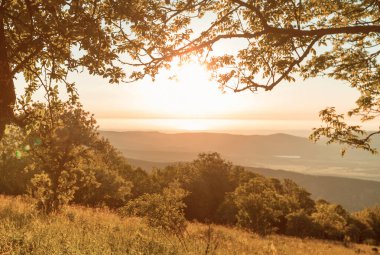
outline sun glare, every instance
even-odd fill
[[[243,105],[239,104],[232,93],[226,94],[222,93],[215,81],[211,81],[209,74],[204,66],[196,63],[188,63],[181,66],[176,66],[170,71],[163,73],[157,80],[154,92],[148,96],[145,94],[145,100],[144,104],[150,106],[150,112],[162,115],[177,118],[211,118],[217,115],[219,116],[227,114],[232,114],[239,110]],[[170,79],[167,77],[175,77]]]

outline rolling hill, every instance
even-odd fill
[[[103,136],[107,137],[114,146],[119,149],[132,165],[140,167],[148,171],[155,167],[164,167],[172,162],[189,161],[194,159],[199,152],[217,151],[235,164],[244,166],[249,170],[270,177],[282,179],[286,178],[291,179],[309,191],[315,199],[323,199],[340,204],[350,211],[354,211],[380,203],[380,158],[361,151],[350,151],[348,155],[342,158],[337,147],[310,143],[307,139],[284,134],[279,134],[264,136],[248,136],[201,133],[166,134],[155,132],[101,132]],[[274,169],[287,169],[285,170],[272,170]]]
[[[118,132],[102,131],[102,135],[110,140],[112,144],[122,152],[125,157],[147,161],[162,162],[188,161],[193,159],[201,152],[218,152],[225,158],[237,164],[252,167],[260,167],[276,169],[281,169],[309,174],[336,176],[356,178],[380,181],[380,155],[372,155],[367,152],[356,150],[350,150],[344,158],[340,156],[340,147],[311,143],[308,139],[285,134],[263,135],[239,135],[208,133],[190,133],[168,134],[156,132]],[[380,149],[380,139],[374,143]]]

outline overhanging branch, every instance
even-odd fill
[[[292,62],[284,73],[274,82],[269,85],[263,85],[256,83],[252,81],[249,81],[249,85],[239,89],[238,88],[234,89],[234,92],[240,92],[248,89],[257,88],[262,88],[266,90],[266,91],[270,91],[288,76],[296,65],[299,65],[308,55],[315,44],[321,37],[322,36],[316,36],[307,47],[301,56],[296,60]]]

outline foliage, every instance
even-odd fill
[[[302,237],[302,238],[309,237],[318,237],[320,234],[321,229],[319,225],[314,222],[313,221],[312,217],[304,211],[300,210],[289,214],[286,217],[287,220],[286,231],[285,233],[288,235]]]
[[[189,163],[185,163],[169,166],[163,169],[156,169],[153,173],[153,182],[158,183],[161,188],[165,187],[170,182],[177,180],[181,183],[182,187],[191,193],[184,200],[187,206],[185,212],[188,219],[195,219],[202,222],[212,221],[213,222],[217,220],[219,206],[223,203],[226,193],[231,192],[235,189],[239,181],[244,179],[242,172],[247,172],[239,168],[234,166],[229,162],[225,161],[218,153],[201,153],[196,160]],[[246,180],[250,176],[256,176],[252,173],[246,173]]]
[[[234,188],[231,183],[230,176],[230,172],[233,168],[232,164],[222,159],[218,153],[211,153],[209,154],[199,154],[199,157],[186,167],[185,169],[191,173],[189,182],[184,184],[184,188],[188,190],[190,194],[185,200],[187,207],[186,214],[189,219],[196,219],[202,221],[214,221],[219,205],[223,202],[225,194],[233,190]]]
[[[340,205],[330,204],[324,201],[319,201],[316,205],[316,211],[311,216],[314,222],[320,225],[323,232],[322,231],[323,238],[342,240],[344,236],[346,228],[348,224],[349,215]]]
[[[380,41],[380,6],[377,0],[342,1],[286,0],[275,1],[213,0],[147,1],[142,2],[152,11],[137,26],[147,28],[160,36],[146,38],[145,33],[139,34],[131,41],[140,47],[135,53],[143,66],[158,68],[164,67],[176,58],[185,61],[196,55],[201,63],[206,63],[214,78],[219,82],[221,89],[229,88],[236,92],[245,91],[270,91],[282,83],[293,82],[300,78],[306,79],[319,76],[325,76],[348,83],[352,87],[358,90],[360,94],[355,107],[347,114],[351,116],[359,116],[363,122],[376,118],[380,112],[379,67]],[[316,129],[313,137],[326,136],[349,146],[370,150],[369,138],[372,134],[366,132],[359,127],[349,126],[336,126],[332,129],[328,127],[334,126],[334,119],[325,119],[325,111],[321,111],[322,118],[327,124],[326,128]],[[235,46],[231,50],[220,53],[214,49],[229,41]],[[203,24],[197,27],[193,24]]]
[[[28,165],[29,160],[26,156],[30,149],[30,145],[24,145],[24,135],[22,129],[18,127],[14,126],[8,126],[5,132],[5,136],[0,142],[0,193],[4,194],[13,195],[20,195],[25,193],[27,184],[34,174],[32,171],[23,171],[27,163]]]
[[[335,108],[331,107],[321,111],[320,116],[322,120],[326,125],[326,127],[314,128],[312,133],[309,138],[315,142],[319,140],[323,136],[328,138],[327,143],[339,143],[347,146],[341,149],[342,157],[346,152],[348,146],[365,150],[370,152],[375,155],[377,152],[376,148],[372,148],[370,143],[371,141],[371,137],[379,132],[372,133],[369,135],[364,131],[362,130],[360,126],[354,125],[348,125],[344,120],[344,115],[336,113]]]
[[[276,233],[295,236],[358,242],[373,243],[379,242],[379,211],[376,206],[351,215],[339,205],[329,203],[322,200],[315,202],[311,199],[310,194],[291,180],[280,180],[267,178],[250,172],[225,160],[217,153],[204,153],[192,162],[172,165],[162,169],[157,169],[149,174],[139,169],[132,168],[125,160],[106,140],[102,139],[95,133],[93,139],[80,143],[70,143],[70,137],[75,134],[70,127],[75,127],[79,130],[88,130],[89,134],[95,132],[90,125],[88,129],[74,125],[75,121],[71,111],[78,108],[65,108],[64,104],[59,104],[68,111],[57,119],[62,125],[55,126],[62,130],[70,129],[66,136],[60,135],[58,139],[45,128],[55,129],[47,122],[41,121],[45,126],[29,124],[29,129],[13,128],[21,132],[7,134],[0,144],[6,153],[1,156],[0,164],[9,170],[15,165],[14,161],[21,163],[11,182],[16,182],[18,177],[24,178],[19,190],[22,195],[26,192],[25,186],[29,182],[29,191],[36,198],[41,209],[46,212],[62,209],[66,203],[74,203],[89,206],[107,206],[111,208],[118,208],[123,215],[137,215],[145,218],[149,226],[165,231],[166,235],[176,235],[184,243],[186,238],[183,234],[188,224],[187,220],[196,220],[212,224],[216,223],[233,226],[238,226],[261,235],[266,235]],[[36,103],[30,110],[42,118],[48,108]],[[56,162],[63,158],[64,152],[68,155],[62,169],[57,167]],[[10,194],[14,191],[5,184],[0,182],[0,189]],[[207,243],[206,247],[215,247],[218,245]],[[54,187],[54,181],[58,178],[58,186]],[[87,152],[83,154],[75,154],[83,150]],[[81,113],[85,120],[88,115]],[[220,245],[219,234],[216,242]],[[65,118],[65,114],[71,117]]]
[[[367,233],[366,238],[368,239],[372,238],[376,240],[379,244],[380,242],[380,207],[378,206],[373,206],[375,207],[367,208],[365,209],[356,213],[355,215],[359,221],[363,223],[367,228],[365,229]],[[373,231],[373,233],[368,233],[369,231]]]
[[[148,193],[152,193],[156,190],[156,186],[151,177],[148,173],[140,168],[133,168],[129,165],[124,163],[124,167],[119,171],[121,176],[126,179],[132,182],[133,186],[131,192],[131,196],[132,198],[136,198],[144,194]]]
[[[133,57],[139,50],[140,44],[130,41],[137,34],[144,35],[148,38],[157,37],[154,31],[139,25],[141,20],[145,19],[143,13],[150,9],[141,1],[132,1],[128,0],[116,1],[100,0],[102,1],[83,0],[79,1],[67,0],[51,1],[35,0],[17,1],[5,0],[1,2],[0,25],[0,91],[0,140],[4,134],[5,125],[13,122],[23,125],[24,119],[14,115],[13,111],[16,104],[14,81],[16,75],[22,75],[27,83],[24,96],[29,97],[41,88],[47,94],[57,85],[64,85],[71,99],[75,101],[78,97],[75,88],[75,83],[68,80],[69,74],[85,70],[90,74],[108,78],[110,83],[117,83],[124,80],[135,80],[141,78],[137,73],[126,71],[123,67],[130,53]],[[147,70],[147,74],[156,72]]]
[[[270,91],[283,82],[293,82],[300,77],[305,79],[322,75],[346,82],[360,93],[355,108],[348,112],[348,116],[357,116],[366,121],[376,118],[380,114],[379,68],[379,12],[380,6],[376,0],[344,1],[283,0],[279,1],[209,0],[191,0],[170,1],[166,0],[112,1],[73,1],[69,0],[55,1],[27,0],[25,4],[15,1],[3,0],[0,18],[0,84],[2,92],[0,96],[0,138],[2,138],[6,124],[13,122],[23,124],[23,118],[16,118],[13,112],[16,100],[13,82],[15,75],[22,73],[28,85],[24,96],[28,97],[41,87],[48,93],[57,84],[64,84],[71,98],[78,99],[74,83],[67,80],[68,74],[85,69],[91,74],[108,78],[111,83],[141,79],[147,75],[154,77],[161,68],[168,68],[175,58],[185,61],[196,55],[206,64],[222,89],[230,88],[236,92],[247,90],[255,92],[261,90]],[[326,126],[314,130],[312,140],[326,135],[330,142],[339,142],[348,146],[375,152],[370,143],[371,136],[380,132],[368,133],[359,126],[350,126],[337,114],[329,108],[320,112]],[[234,40],[241,48],[224,54],[219,54],[212,50],[227,40]],[[202,31],[195,31],[193,25],[198,22],[203,24]],[[128,75],[125,69],[126,65],[134,68]]]
[[[28,122],[28,124],[25,128],[26,136],[25,140],[31,148],[29,152],[30,162],[26,167],[27,171],[39,172],[32,180],[30,190],[31,194],[39,199],[40,207],[46,212],[50,212],[61,209],[62,205],[73,200],[75,192],[82,186],[93,185],[97,185],[93,171],[86,171],[86,166],[94,156],[90,149],[95,141],[97,136],[95,126],[95,120],[87,113],[82,110],[79,105],[73,105],[56,100],[51,102],[49,106],[38,103],[33,104],[29,110],[32,122]]]
[[[163,169],[156,169],[152,175],[153,182],[158,184],[162,188],[166,187],[171,181],[177,180],[181,183],[182,187],[190,193],[184,201],[187,206],[185,210],[187,219],[191,220],[195,219],[202,222],[209,222],[233,225],[239,225],[243,227],[262,234],[267,234],[273,232],[286,233],[287,214],[302,210],[309,214],[314,211],[314,202],[310,197],[309,193],[290,180],[285,180],[281,182],[275,179],[268,179],[256,174],[250,172],[240,167],[234,166],[229,162],[225,161],[218,153],[201,153],[197,159],[189,163],[179,164],[169,166]]]
[[[130,199],[151,191],[150,178],[147,174],[138,169],[133,169],[120,154],[117,150],[110,145],[108,141],[100,137],[97,131],[96,122],[92,115],[82,109],[81,105],[75,100],[61,101],[58,97],[58,87],[56,86],[48,91],[46,104],[33,102],[31,98],[26,96],[19,100],[18,116],[25,117],[23,127],[9,126],[4,138],[0,142],[1,154],[0,161],[1,171],[6,179],[0,178],[0,190],[7,194],[24,194],[28,191],[33,196],[39,198],[38,207],[47,213],[58,210],[65,204],[72,202],[95,206],[121,207]]]
[[[280,186],[282,186],[280,194],[284,195],[287,198],[289,205],[291,211],[303,211],[309,214],[313,212],[315,207],[315,203],[311,197],[310,198],[311,194],[303,188],[299,186],[293,181],[289,179],[284,179]]]
[[[161,229],[167,232],[172,233],[180,237],[186,229],[186,220],[184,214],[184,209],[186,206],[183,200],[189,193],[180,187],[178,182],[172,183],[160,193],[147,194],[143,195],[136,199],[129,202],[128,203],[125,208],[120,211],[131,215],[135,215],[143,217],[147,220],[149,226]]]
[[[234,191],[232,199],[236,205],[238,211],[236,216],[238,225],[242,227],[253,231],[263,235],[269,234],[278,231],[277,227],[283,218],[287,215],[288,205],[286,198],[277,192],[271,180],[255,178],[240,186]]]
[[[113,208],[122,206],[131,198],[131,191],[134,185],[127,176],[121,175],[120,171],[125,168],[131,169],[131,167],[126,163],[124,158],[110,145],[108,141],[102,138],[98,137],[92,146],[91,151],[91,155],[86,164],[82,166],[85,172],[93,173],[96,181],[96,185],[85,185],[75,193],[75,197],[73,202],[94,206],[108,206]]]
[[[38,205],[40,209],[47,213],[61,209],[63,205],[73,201],[91,205],[97,205],[120,206],[124,204],[130,195],[132,183],[118,173],[122,167],[129,167],[125,161],[107,141],[99,137],[96,131],[96,123],[93,117],[82,109],[79,103],[74,104],[70,101],[62,102],[57,97],[57,93],[51,93],[49,104],[27,102],[23,111],[28,112],[28,120],[23,128],[12,127],[17,136],[7,133],[1,143],[3,148],[1,164],[5,166],[5,170],[12,170],[17,176],[7,175],[10,183],[17,182],[16,188],[20,185],[19,194],[26,193],[26,184],[30,184],[28,190],[30,194],[38,199]],[[12,190],[3,186],[7,194],[12,194]]]
[[[64,84],[72,99],[77,99],[74,83],[67,81],[68,74],[86,69],[89,73],[107,78],[112,83],[128,79],[133,80],[141,79],[147,75],[154,77],[160,69],[168,67],[175,58],[185,61],[196,55],[206,64],[222,89],[231,88],[236,92],[243,91],[271,90],[283,82],[294,82],[298,76],[305,79],[322,75],[347,82],[360,92],[356,107],[349,112],[348,116],[359,116],[363,122],[376,118],[380,112],[379,69],[379,12],[380,6],[376,0],[344,1],[283,0],[279,1],[209,0],[191,0],[170,1],[166,0],[112,1],[73,1],[69,0],[53,1],[29,0],[24,2],[3,0],[0,18],[0,84],[2,90],[0,104],[0,138],[4,135],[5,125],[11,122],[22,124],[24,118],[16,118],[13,113],[16,100],[13,81],[16,74],[23,74],[28,85],[25,96],[30,96],[41,87],[48,93],[56,84]],[[336,114],[329,108],[320,113],[327,126],[315,130],[312,138],[317,139],[321,136],[326,136],[332,141],[374,152],[369,142],[372,135],[380,132],[367,133],[358,126],[336,125],[336,121],[345,123],[340,114]],[[219,54],[213,49],[227,40],[233,40],[241,46],[238,50]],[[196,22],[203,23],[201,31],[195,31],[194,26]],[[124,65],[133,66],[133,71],[127,74]]]

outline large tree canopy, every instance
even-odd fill
[[[359,90],[361,94],[349,115],[358,115],[364,122],[380,115],[380,69],[379,65],[380,43],[380,2],[376,0],[302,0],[268,0],[264,1],[244,0],[58,0],[51,1],[33,0],[0,0],[0,138],[6,123],[21,120],[14,117],[15,94],[13,81],[17,73],[23,74],[28,84],[26,98],[42,85],[48,92],[55,83],[66,84],[69,93],[75,98],[75,88],[67,79],[67,73],[87,69],[89,73],[109,78],[111,82],[141,79],[147,75],[154,77],[161,68],[167,68],[176,57],[185,60],[195,54],[206,63],[213,76],[220,84],[222,89],[229,88],[236,92],[247,90],[255,92],[259,90],[270,91],[281,83],[323,75],[347,82],[351,86]],[[369,143],[373,133],[366,133],[359,127],[346,124],[343,115],[337,114],[333,107],[320,112],[326,126],[315,130],[312,138],[316,140],[322,135],[328,137],[330,142],[339,142],[372,151]],[[212,49],[227,40],[237,40],[242,47],[238,50],[217,55]]]
[[[22,119],[15,117],[14,110],[16,103],[14,80],[17,74],[23,75],[27,84],[25,99],[29,98],[33,93],[41,87],[46,90],[47,94],[58,84],[65,84],[70,95],[74,98],[76,97],[74,85],[67,80],[67,75],[71,72],[86,70],[91,74],[98,75],[109,79],[110,83],[120,82],[125,79],[136,79],[133,73],[127,74],[120,64],[129,51],[134,52],[135,46],[128,40],[132,35],[129,27],[141,19],[141,6],[139,1],[123,0],[0,0],[0,140],[3,135],[6,124],[13,122],[22,122]],[[133,29],[138,33],[144,33],[147,29],[140,31],[137,26]]]
[[[379,64],[380,44],[380,2],[376,0],[269,0],[260,1],[250,0],[183,0],[157,1],[141,0],[142,5],[148,6],[144,19],[136,26],[148,28],[147,33],[153,33],[161,36],[148,37],[144,34],[138,34],[132,43],[139,46],[140,50],[133,53],[134,59],[139,61],[139,65],[152,69],[164,67],[175,58],[187,59],[192,55],[198,55],[206,64],[223,89],[229,88],[236,92],[250,90],[254,92],[259,90],[270,91],[283,82],[293,82],[300,78],[304,79],[322,75],[346,82],[351,86],[359,90],[361,94],[356,106],[348,115],[359,115],[363,121],[375,118],[380,112],[380,68]],[[322,135],[328,137],[330,142],[339,142],[374,152],[369,143],[372,133],[367,133],[357,126],[351,126],[345,123],[342,115],[335,113],[334,107],[320,112],[326,126],[315,130],[312,138],[317,139]],[[222,55],[213,53],[213,47],[227,40],[236,40],[242,47],[236,51],[226,52]],[[197,28],[203,27],[203,31],[192,31],[195,23]]]

